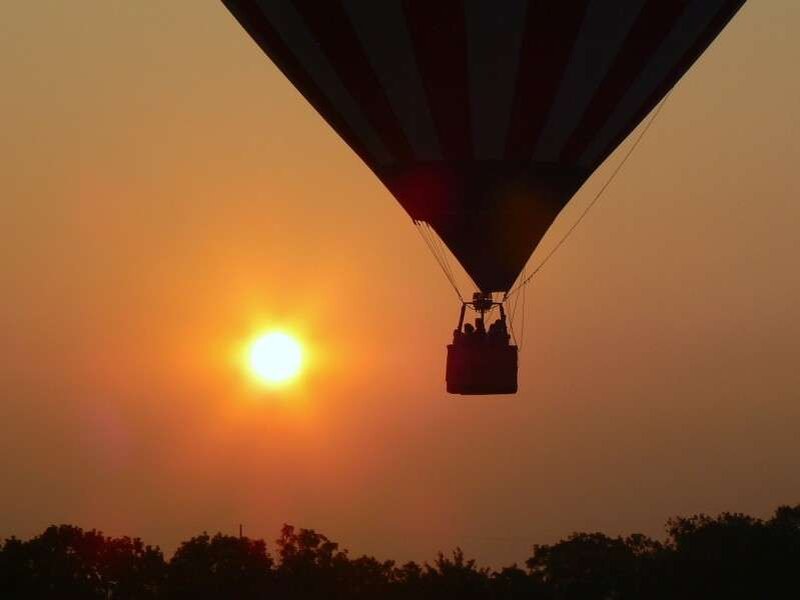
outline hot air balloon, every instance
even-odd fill
[[[458,260],[478,288],[471,301],[464,301],[453,343],[448,346],[447,391],[465,394],[514,393],[517,389],[517,347],[509,341],[502,301],[554,219],[591,174],[665,96],[727,24],[746,0],[222,0],[250,36],[390,191],[415,223],[431,228]],[[500,318],[486,331],[483,316],[499,304]],[[478,312],[475,327],[463,322],[466,307]]]

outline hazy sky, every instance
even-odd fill
[[[653,127],[599,204],[528,290],[518,396],[452,397],[444,393],[444,348],[457,318],[456,299],[404,211],[266,58],[217,0],[43,0],[7,3],[0,28],[2,134],[0,138],[0,536],[36,534],[50,523],[68,522],[118,535],[133,534],[169,549],[205,528],[275,538],[282,522],[315,528],[352,549],[382,557],[425,559],[457,545],[492,565],[525,559],[533,542],[548,543],[577,530],[661,535],[666,517],[729,510],[765,516],[780,503],[800,503],[800,310],[798,168],[800,161],[800,3],[790,0],[750,1],[678,86]],[[297,332],[313,358],[300,386],[276,393],[255,388],[237,358],[248,338],[273,325]],[[622,157],[618,151],[585,186],[542,243],[532,265],[556,242]]]

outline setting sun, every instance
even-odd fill
[[[254,341],[249,350],[249,368],[253,375],[261,381],[275,384],[288,382],[296,377],[301,371],[303,364],[303,351],[301,345],[294,337],[282,332],[271,332],[261,336]]]

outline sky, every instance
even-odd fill
[[[425,560],[458,545],[488,565],[524,561],[534,543],[551,543],[575,531],[663,535],[666,518],[700,512],[741,511],[766,518],[777,505],[800,503],[800,277],[798,271],[800,84],[797,69],[800,3],[784,0],[748,3],[676,88],[646,136],[591,213],[526,290],[518,395],[457,397],[444,393],[444,350],[458,316],[458,301],[406,214],[367,168],[281,75],[217,0],[40,2],[9,3],[0,27],[2,133],[0,143],[0,536],[29,537],[53,523],[70,523],[116,535],[136,535],[171,552],[180,541],[208,529],[275,539],[283,522],[316,529],[356,552],[387,558]],[[291,331],[305,343],[307,369],[295,385],[276,390],[256,386],[243,367],[242,351],[257,333],[274,328]],[[571,225],[628,149],[629,139],[589,180],[556,222],[529,264],[536,265]]]

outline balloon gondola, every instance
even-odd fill
[[[518,347],[511,342],[504,305],[502,301],[495,301],[491,295],[478,292],[473,295],[473,301],[462,303],[458,325],[454,331],[452,343],[447,346],[446,378],[446,388],[449,393],[467,395],[512,394],[517,392]],[[477,313],[474,326],[465,322],[465,314],[468,307]],[[486,315],[496,307],[500,316],[486,328]]]
[[[448,349],[447,390],[456,393],[515,393],[518,348],[507,339],[503,344],[464,343],[464,307],[480,313],[473,334],[491,307],[502,311],[496,330],[507,328],[503,301],[548,228],[585,181],[666,95],[718,35],[746,0],[506,0],[499,2],[472,0],[222,0],[237,20],[291,82],[385,185],[415,223],[425,224],[443,242],[475,284],[479,293],[463,305],[458,332]]]

